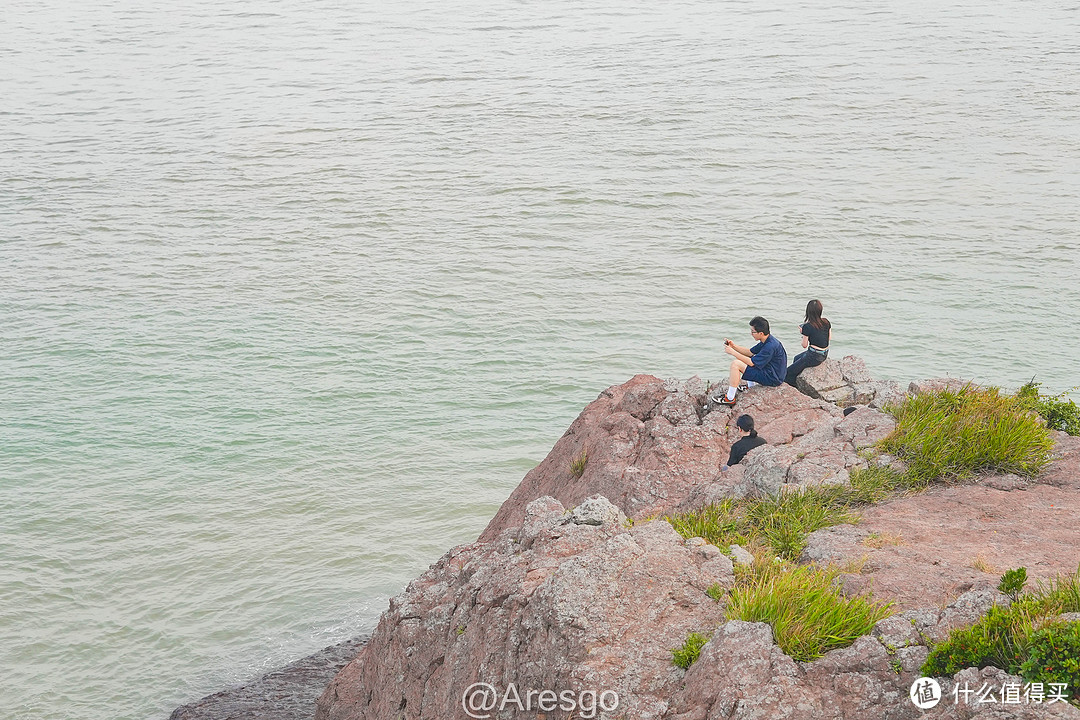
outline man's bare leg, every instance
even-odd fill
[[[729,378],[729,388],[737,388],[741,381],[744,372],[747,366],[745,363],[738,359],[734,359],[730,365]]]
[[[728,403],[733,403],[743,374],[747,366],[744,362],[736,358],[732,361],[729,372],[729,385],[725,396]]]

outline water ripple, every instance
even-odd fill
[[[876,375],[901,379],[951,372],[1010,387],[1035,376],[1053,390],[1076,385],[1080,203],[1077,14],[1066,2],[867,7],[849,2],[576,4],[300,2],[271,0],[240,13],[205,0],[144,10],[111,0],[82,4],[5,3],[0,154],[0,624],[5,718],[161,718],[175,705],[370,627],[386,600],[451,545],[473,539],[501,501],[599,389],[639,373],[716,378],[724,371],[718,337],[745,337],[748,317],[764,313],[790,345],[807,298],[821,297],[836,326],[836,350],[864,355]],[[50,680],[75,666],[63,691]]]

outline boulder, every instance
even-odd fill
[[[614,691],[620,699],[619,713],[644,720],[663,717],[684,673],[672,664],[671,649],[681,646],[691,631],[711,632],[723,619],[723,607],[705,593],[713,583],[729,588],[733,581],[732,562],[713,545],[685,543],[666,521],[643,522],[629,528],[612,517],[606,498],[593,498],[568,514],[552,497],[530,502],[523,525],[503,531],[495,540],[455,547],[391,601],[368,645],[336,676],[317,701],[317,720],[441,720],[462,717],[462,694],[477,682],[505,690],[512,684],[521,691]],[[580,524],[574,518],[591,519]]]
[[[963,593],[942,612],[935,637],[941,637],[947,634],[951,630],[972,625],[988,612],[992,606],[1007,607],[1011,604],[1011,598],[999,592],[996,588],[988,587],[981,587],[972,589]]]
[[[840,369],[845,383],[852,386],[866,384],[870,383],[872,380],[863,360],[857,356],[850,355],[843,357],[840,361]]]
[[[729,548],[730,555],[733,559],[736,566],[747,568],[753,567],[754,559],[753,555],[747,550],[740,545],[736,544],[732,544]]]
[[[851,445],[857,450],[871,447],[885,438],[895,430],[896,423],[893,417],[878,410],[868,407],[863,407],[857,409],[838,422],[836,426],[836,435]]]
[[[893,651],[897,649],[924,643],[916,624],[915,620],[904,614],[890,616],[880,621],[875,625],[872,631],[872,636],[878,639],[887,650]]]
[[[856,556],[853,550],[859,547],[862,540],[868,536],[870,532],[849,524],[842,524],[822,528],[807,535],[806,544],[799,558],[799,562],[803,563],[814,562],[822,564],[833,563],[841,563]]]
[[[893,431],[895,423],[892,417],[875,409],[863,407],[845,417],[833,407],[834,414],[805,412],[784,418],[783,434],[791,433],[791,439],[784,444],[764,446],[753,450],[744,460],[744,479],[748,494],[774,494],[785,488],[846,483],[853,469],[869,467],[868,461],[859,455],[859,451],[873,445]],[[794,418],[812,418],[812,422],[798,429],[802,434],[794,435]]]
[[[838,360],[830,358],[820,365],[803,371],[796,380],[796,386],[802,392],[814,398],[824,400],[840,407],[868,405],[880,410],[887,404],[901,402],[906,395],[899,384],[892,381],[876,381],[872,379],[862,359],[856,356],[849,355]]]
[[[839,360],[828,359],[817,366],[805,369],[796,379],[796,387],[802,392],[814,398],[822,399],[825,393],[847,386]]]
[[[787,481],[789,471],[798,459],[798,451],[788,444],[780,446],[764,446],[757,448],[744,459],[744,478],[753,495],[776,494]]]
[[[666,381],[642,374],[625,383],[608,389],[586,407],[539,465],[529,472],[499,510],[479,538],[489,542],[501,532],[522,522],[524,507],[534,499],[549,495],[570,508],[595,495],[602,495],[633,520],[667,514],[710,485],[711,497],[749,491],[754,486],[734,477],[727,483],[721,476],[720,466],[727,460],[731,445],[741,436],[734,422],[744,412],[752,415],[766,440],[788,442],[841,415],[836,407],[811,399],[789,386],[755,388],[740,394],[737,406],[707,410],[705,383],[696,377],[686,381]],[[587,458],[580,476],[571,471],[571,464],[583,457]],[[720,478],[723,491],[713,485]]]
[[[625,521],[625,515],[605,497],[597,495],[586,500],[572,511],[568,520],[578,525],[589,525],[598,526]]]
[[[913,720],[924,717],[946,718],[974,716],[949,714],[957,709],[949,701],[930,711],[919,710],[908,697],[928,652],[926,646],[914,645],[891,651],[874,638],[865,635],[849,647],[836,650],[811,663],[796,663],[773,643],[771,627],[762,623],[731,621],[718,628],[686,675],[682,688],[673,696],[666,720],[760,719],[801,720],[808,718],[827,720]],[[999,718],[1056,717],[1041,710],[1035,716],[1017,706],[997,706],[995,714],[977,716]],[[957,675],[958,679],[982,680],[985,675],[999,681],[1006,678],[972,668]],[[952,688],[946,682],[945,693]]]
[[[870,384],[873,389],[873,397],[868,403],[869,406],[876,409],[883,409],[888,405],[897,405],[903,402],[907,398],[907,393],[898,382],[886,380],[884,381],[872,381]]]
[[[922,380],[916,380],[909,383],[908,392],[913,395],[925,393],[940,392],[946,390],[956,392],[971,384],[971,381],[966,381],[960,378],[948,377],[942,378],[934,378]]]

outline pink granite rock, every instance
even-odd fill
[[[540,498],[527,505],[521,527],[507,529],[493,540],[453,548],[391,603],[367,646],[333,680],[317,701],[316,720],[462,720],[470,717],[461,699],[480,682],[490,684],[496,698],[517,700],[482,717],[509,720],[561,717],[646,720],[781,719],[857,720],[985,717],[946,704],[925,713],[913,705],[907,695],[927,655],[926,637],[940,637],[959,620],[969,623],[1002,597],[982,588],[966,593],[943,610],[916,610],[879,622],[872,633],[809,664],[792,660],[775,643],[768,624],[724,620],[724,606],[705,594],[711,584],[730,589],[734,579],[731,560],[700,538],[684,541],[664,520],[631,524],[606,498],[594,496],[570,513],[551,497]],[[577,700],[606,693],[618,703],[596,713],[519,711],[527,698],[538,704],[542,690]],[[693,631],[709,637],[698,659],[685,671],[674,666],[671,652]],[[1080,717],[1076,708],[1035,708],[996,706],[993,718]],[[1011,680],[999,671],[970,669],[956,676],[956,681]],[[942,679],[947,693],[953,681]]]
[[[367,647],[332,682],[318,700],[318,720],[446,720],[465,716],[461,696],[473,683],[489,683],[503,692],[512,684],[522,691],[617,692],[621,716],[645,719],[662,717],[683,673],[672,664],[671,649],[680,646],[691,631],[711,632],[722,619],[723,607],[705,593],[713,583],[728,587],[733,581],[732,562],[711,544],[685,542],[664,520],[645,522],[631,527],[608,500],[596,497],[570,514],[554,498],[544,497],[529,503],[522,526],[504,531],[494,540],[455,547],[392,601]],[[538,717],[535,713],[498,717]]]
[[[581,413],[543,461],[526,476],[502,506],[479,538],[486,541],[494,539],[501,531],[521,522],[523,508],[532,500],[547,494],[571,508],[595,493],[605,496],[630,517],[637,519],[665,514],[679,506],[698,488],[717,482],[729,489],[734,485],[725,481],[719,468],[727,460],[731,444],[740,437],[734,421],[744,412],[754,416],[760,434],[769,442],[790,442],[793,437],[805,435],[827,419],[841,416],[837,407],[807,397],[789,386],[756,388],[740,394],[736,408],[720,407],[706,412],[706,387],[698,378],[683,382],[663,380],[640,374],[624,384],[607,389]],[[571,473],[571,464],[584,455],[588,459],[580,478]]]
[[[879,409],[886,404],[900,402],[905,395],[899,384],[891,381],[876,381],[871,378],[863,360],[856,356],[849,355],[839,359],[829,359],[820,365],[804,370],[796,380],[796,385],[800,391],[814,398],[821,399],[842,407],[858,405],[870,405]]]
[[[452,549],[393,601],[367,645],[333,680],[317,701],[317,720],[454,720],[467,717],[461,695],[475,683],[489,683],[506,696],[506,689],[617,693],[618,709],[594,715],[605,720],[694,720],[775,718],[829,720],[1080,717],[1073,706],[966,708],[944,704],[923,713],[907,696],[928,651],[927,640],[941,640],[951,628],[972,622],[991,605],[1008,601],[990,587],[967,585],[938,608],[919,606],[877,624],[873,633],[812,663],[797,663],[776,647],[769,625],[724,620],[725,606],[705,594],[713,583],[730,588],[734,577],[731,560],[699,538],[684,541],[661,516],[729,497],[845,480],[851,469],[866,464],[858,452],[890,432],[892,419],[869,407],[844,416],[838,407],[789,388],[755,388],[740,395],[736,409],[708,409],[704,384],[696,378],[682,384],[639,375],[627,383],[610,388],[586,408],[548,456],[515,490],[477,542]],[[894,545],[870,551],[864,527],[836,526],[810,534],[803,560],[825,562],[893,552],[905,563],[955,575],[955,567],[908,546],[893,528]],[[749,412],[769,445],[750,452],[744,463],[721,473],[719,469],[737,435],[733,418]],[[1059,456],[1046,475],[1056,493],[1075,493],[1080,441],[1060,439]],[[684,672],[673,665],[671,653],[693,631],[710,637],[696,663]],[[874,574],[848,573],[838,580],[846,594],[880,589],[881,569],[869,562]],[[565,717],[571,713],[518,712],[512,706],[489,716],[498,720]],[[1002,680],[1004,674],[969,668],[955,678]],[[585,452],[588,462],[579,477],[569,467]],[[857,363],[849,374],[859,380]]]
[[[912,381],[909,385],[908,392],[913,395],[925,393],[939,392],[945,390],[949,390],[955,392],[970,384],[971,380],[964,380],[960,378],[952,377],[943,377]]]
[[[845,483],[852,469],[868,466],[857,452],[887,435],[896,426],[891,417],[877,410],[862,407],[846,418],[835,404],[806,396],[789,386],[757,387],[739,394],[737,406],[708,410],[704,383],[695,378],[682,383],[640,375],[621,385],[609,388],[585,408],[541,464],[528,473],[479,537],[489,541],[504,529],[520,521],[522,510],[529,501],[547,494],[572,507],[591,495],[602,494],[630,517],[640,519],[693,508],[725,498],[776,493],[783,487]],[[732,444],[740,435],[733,422],[743,413],[753,415],[760,435],[769,445],[750,452],[739,467],[721,471]],[[580,477],[571,472],[571,464],[583,455],[588,460]],[[844,358],[853,374],[863,367],[860,359]]]

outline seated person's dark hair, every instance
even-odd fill
[[[754,330],[754,331],[763,333],[767,335],[770,334],[770,326],[768,321],[764,318],[760,316],[756,316],[750,320],[749,324]]]
[[[765,439],[759,437],[755,430],[755,424],[751,415],[744,414],[737,419],[736,426],[747,435],[734,443],[731,447],[728,460],[720,469],[727,470],[731,466],[740,463],[749,451],[766,444]]]

